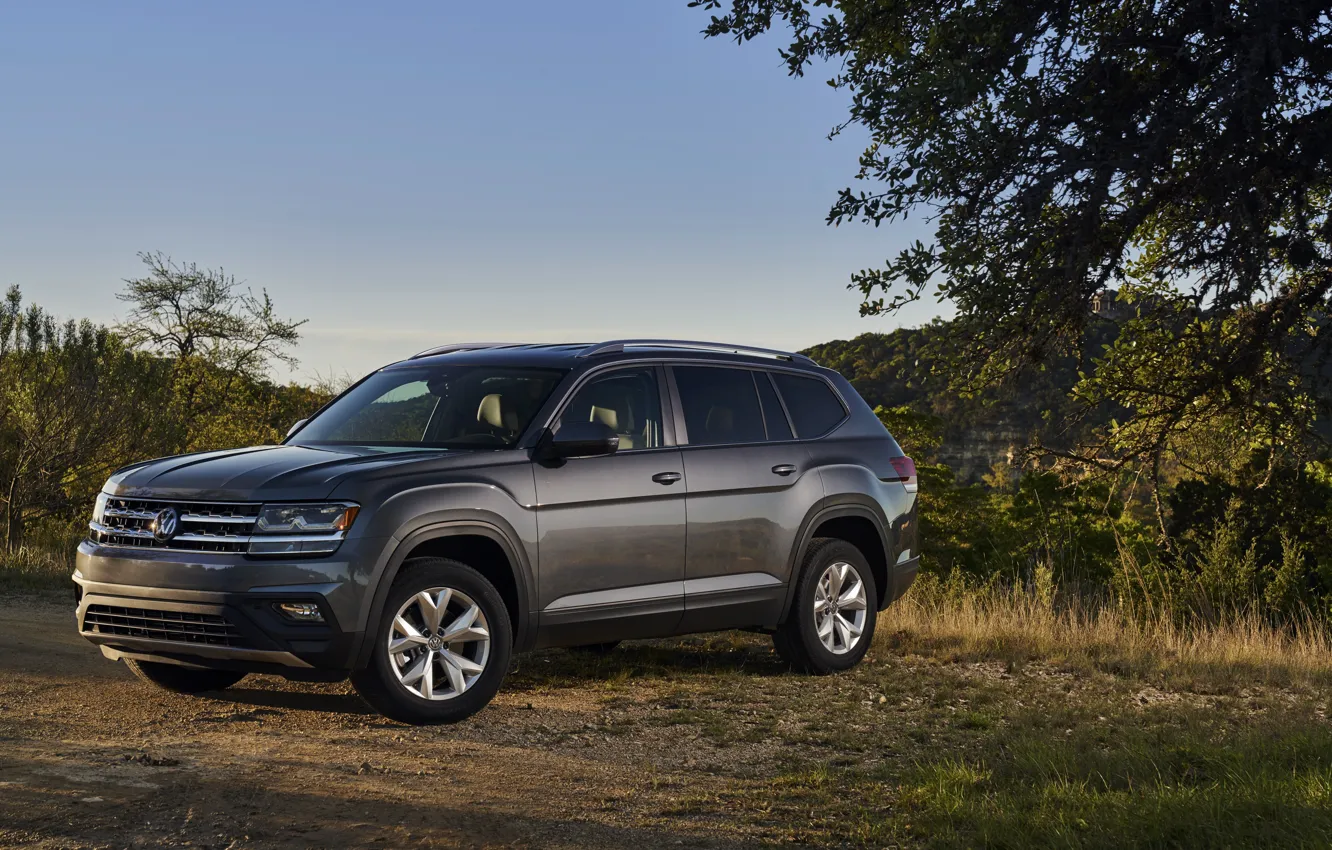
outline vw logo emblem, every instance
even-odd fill
[[[175,535],[178,525],[178,515],[175,508],[169,507],[157,513],[151,523],[150,528],[155,539],[165,542]]]

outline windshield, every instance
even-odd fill
[[[302,445],[347,445],[425,448],[491,449],[512,448],[564,375],[566,370],[475,365],[423,366],[379,371],[349,391],[297,432],[289,442]]]

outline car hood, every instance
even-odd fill
[[[441,460],[447,456],[461,457],[470,453],[432,450],[386,452],[357,446],[320,447],[281,445],[199,453],[158,459],[122,468],[111,476],[105,489],[113,495],[135,498],[154,498],[208,501],[246,501],[309,500],[326,498],[347,476],[393,466]]]

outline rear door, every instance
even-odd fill
[[[664,414],[670,404],[664,394],[664,370],[650,363],[596,373],[576,388],[554,420],[553,429],[568,421],[601,421],[620,434],[620,449],[610,456],[572,459],[556,464],[535,464],[538,535],[539,642],[546,646],[672,634],[683,612],[686,526],[684,469],[680,451],[673,446],[673,425]]]
[[[678,403],[676,423],[688,488],[686,503],[688,530],[685,573],[685,612],[681,631],[705,630],[771,624],[779,617],[790,572],[790,557],[802,519],[823,497],[821,477],[811,466],[809,450],[794,438],[792,427],[765,369],[680,363],[671,365],[672,396]]]

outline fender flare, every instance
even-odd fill
[[[514,651],[522,651],[533,641],[535,630],[532,615],[531,599],[534,582],[534,574],[524,555],[521,547],[515,544],[516,535],[498,522],[475,519],[460,519],[431,523],[414,529],[399,540],[392,550],[374,582],[374,586],[359,643],[353,654],[353,669],[364,669],[369,663],[373,645],[372,635],[377,634],[384,612],[383,607],[390,589],[408,555],[421,544],[432,540],[454,536],[469,535],[483,536],[497,543],[504,553],[513,576],[517,594],[517,615],[514,624]]]
[[[818,526],[827,520],[845,516],[854,516],[869,519],[878,532],[884,555],[888,582],[892,581],[891,542],[882,509],[878,504],[864,497],[849,494],[840,498],[845,500],[830,505],[826,504],[813,510],[803,523],[792,554],[785,600],[778,623],[784,623],[790,613],[799,579],[799,571]],[[888,588],[875,588],[881,594],[890,592]]]

